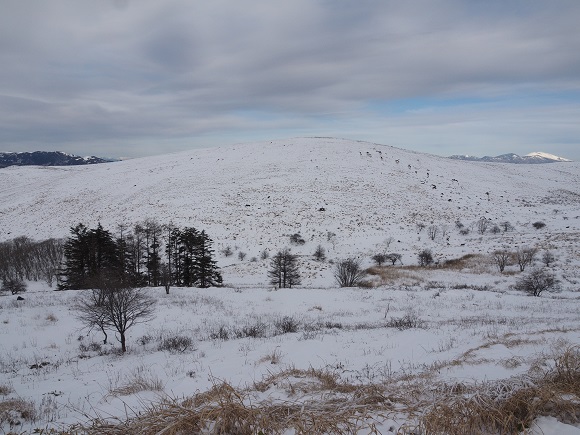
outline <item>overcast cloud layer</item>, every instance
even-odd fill
[[[298,136],[331,136],[365,140],[443,155],[459,154],[489,155],[543,151],[580,161],[580,0],[484,0],[403,1],[359,0],[211,0],[134,0],[64,1],[2,0],[0,10],[0,151],[62,150],[80,154],[133,157],[215,145]]]

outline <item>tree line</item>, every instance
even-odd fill
[[[65,242],[63,247],[64,255],[63,265],[60,271],[58,288],[62,290],[91,288],[105,275],[113,277],[129,286],[165,286],[168,292],[169,286],[200,287],[218,286],[222,284],[222,278],[213,256],[212,241],[205,231],[199,231],[192,227],[179,228],[173,225],[162,225],[152,220],[147,220],[130,228],[125,225],[118,225],[116,236],[99,223],[96,228],[89,228],[81,223],[70,229],[71,235]]]
[[[25,236],[21,236],[4,242],[0,242],[0,278],[3,282],[22,281],[24,280],[35,281],[45,280],[50,287],[57,278],[59,267],[63,257],[63,241],[59,239],[51,239],[40,241],[35,241]]]

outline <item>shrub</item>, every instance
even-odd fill
[[[518,280],[514,286],[516,290],[524,291],[530,295],[538,297],[545,291],[554,291],[558,290],[558,281],[553,273],[541,268],[537,268],[530,271],[530,273]]]
[[[3,280],[0,291],[5,292],[11,292],[13,295],[25,292],[27,289],[27,287],[23,280],[16,278],[7,278]]]
[[[413,314],[407,314],[400,318],[392,318],[388,321],[386,326],[399,329],[399,330],[403,330],[415,328],[424,328],[424,322],[418,318],[417,314],[411,313]]]
[[[537,248],[521,247],[516,252],[516,257],[521,273],[525,270],[526,266],[530,265],[534,260],[535,256],[537,252]]]
[[[299,321],[290,316],[285,316],[276,320],[274,323],[276,330],[276,334],[278,335],[298,332],[300,324]]]
[[[553,253],[547,250],[543,252],[542,258],[542,262],[547,266],[549,266],[551,263],[555,261],[555,257]]]
[[[238,258],[240,261],[244,261],[244,258],[245,260],[247,254],[244,252],[240,251],[238,254]]]
[[[343,260],[336,263],[334,273],[335,280],[336,280],[340,287],[353,287],[358,285],[362,280],[365,274],[364,270],[361,268],[361,264],[360,260],[349,258],[350,259]]]
[[[290,236],[290,242],[293,244],[297,245],[301,245],[305,244],[305,241],[299,233],[296,233]]]
[[[313,255],[315,260],[318,261],[324,261],[326,258],[325,249],[319,244],[316,249]]]
[[[381,266],[382,264],[388,260],[386,254],[378,253],[380,254],[375,254],[372,258],[372,259],[375,263],[377,266]]]
[[[387,254],[386,257],[387,260],[392,262],[392,265],[396,265],[395,264],[398,260],[402,265],[402,255],[398,253],[389,253],[391,254]]]
[[[236,335],[240,338],[250,337],[253,338],[265,338],[266,334],[267,325],[261,321],[257,321],[257,322],[253,324],[249,324],[245,326],[240,330],[236,330]]]
[[[191,348],[193,341],[190,337],[178,335],[175,336],[167,337],[159,344],[158,350],[171,352],[176,353],[182,353]]]
[[[465,228],[461,228],[459,232],[462,235],[468,235],[470,231],[469,230],[468,228],[464,227]]]
[[[506,250],[496,250],[492,255],[493,260],[497,267],[498,267],[499,271],[503,273],[504,270],[511,260],[513,254]]]
[[[547,225],[544,222],[538,221],[532,224],[533,227],[538,230],[539,229],[543,228]]]
[[[222,254],[226,257],[231,257],[229,256],[233,255],[233,251],[231,247],[229,246],[228,246],[222,250]]]
[[[433,263],[433,256],[431,250],[427,249],[425,249],[418,253],[418,260],[419,264],[421,267],[425,267]]]
[[[269,251],[266,249],[265,249],[261,252],[260,257],[261,260],[266,260],[269,256]]]

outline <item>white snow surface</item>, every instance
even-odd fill
[[[30,283],[23,302],[10,295],[0,296],[0,385],[9,389],[8,397],[31,401],[39,413],[35,422],[22,422],[21,431],[85,422],[88,414],[124,418],[140,412],[148,402],[167,396],[178,398],[205,391],[221,379],[243,389],[270,374],[290,367],[332,370],[346,381],[362,384],[428,372],[433,383],[484,383],[521,377],[539,361],[547,368],[553,365],[553,356],[566,347],[580,344],[580,163],[541,165],[511,165],[458,161],[371,143],[322,138],[304,138],[222,147],[88,166],[64,167],[12,167],[0,169],[0,241],[25,234],[31,238],[66,237],[70,227],[80,222],[92,227],[100,222],[114,233],[117,223],[131,224],[150,218],[205,230],[213,240],[226,287],[208,289],[173,288],[168,296],[161,288],[144,289],[158,300],[155,320],[128,330],[129,353],[120,357],[115,338],[99,351],[87,349],[102,338],[97,332],[83,329],[72,308],[77,291],[55,292],[43,283]],[[475,261],[465,268],[391,269],[399,272],[394,279],[375,288],[337,289],[330,262],[314,262],[312,254],[319,243],[325,248],[329,261],[356,256],[368,267],[375,252],[401,252],[404,265],[416,264],[417,251],[429,247],[439,263],[473,253]],[[525,245],[553,252],[557,260],[550,266],[561,282],[562,291],[533,298],[509,288],[521,276],[516,265],[499,274],[488,255],[499,247],[514,250]],[[302,284],[296,288],[273,291],[266,276],[270,261],[258,259],[263,249],[273,253],[287,246],[300,256]],[[216,332],[263,322],[268,330],[264,338],[215,339]],[[532,433],[580,433],[579,427],[544,416],[536,421]],[[181,354],[158,350],[162,338],[179,335],[193,338],[193,345]],[[161,382],[162,390],[123,395],[120,388],[140,377]],[[274,325],[282,316],[293,316],[301,325],[298,332],[276,335]],[[477,221],[486,217],[492,225],[510,221],[513,231],[478,234]],[[389,319],[407,316],[420,320],[422,327],[402,330],[385,326]],[[384,434],[414,419],[403,412],[377,424]],[[255,399],[291,399],[283,384],[256,395]],[[248,254],[244,261],[219,254],[225,246]],[[299,232],[307,242],[301,246],[290,246],[289,235]],[[439,228],[432,241],[426,232],[429,225]],[[304,325],[328,325],[312,332]],[[461,235],[456,220],[471,232]],[[547,225],[537,230],[532,224],[541,221]]]
[[[556,161],[565,162],[570,162],[571,160],[551,154],[543,152],[534,152],[527,154],[527,156],[544,158]]]

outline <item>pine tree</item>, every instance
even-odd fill
[[[91,287],[92,281],[105,272],[117,275],[122,275],[122,271],[119,266],[117,246],[110,233],[104,229],[99,222],[97,229],[89,229],[81,223],[71,229],[71,235],[64,245],[64,266],[59,275],[60,280],[58,288],[62,290],[67,289],[82,289]]]
[[[213,260],[213,250],[211,249],[212,241],[203,230],[198,237],[195,253],[195,260],[194,262],[197,274],[197,282],[199,287],[205,288],[213,286],[222,286],[223,281],[215,260]]]

